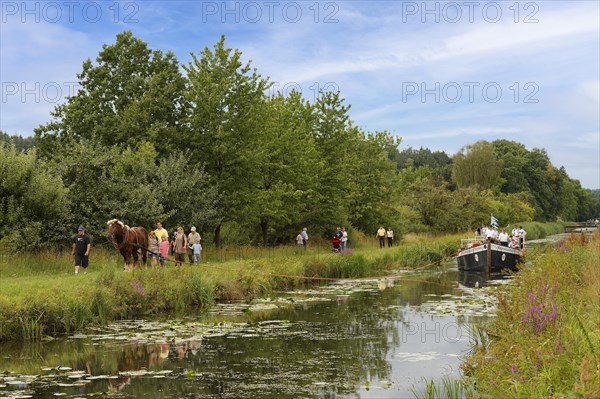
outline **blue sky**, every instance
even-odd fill
[[[523,143],[529,148],[545,148],[555,166],[564,166],[571,177],[579,179],[584,187],[600,189],[600,1],[483,2],[317,1],[20,1],[1,0],[0,53],[1,111],[0,130],[30,136],[34,128],[50,120],[50,111],[70,93],[84,59],[95,58],[104,43],[113,43],[117,33],[128,29],[155,49],[172,50],[183,64],[190,62],[190,52],[196,53],[218,41],[221,34],[225,34],[228,46],[240,49],[262,75],[267,76],[281,89],[299,88],[312,102],[318,89],[338,88],[351,107],[351,115],[356,124],[367,130],[386,130],[402,138],[401,148],[421,146],[453,154],[463,146],[479,140],[509,139]]]

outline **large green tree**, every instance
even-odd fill
[[[66,103],[58,105],[52,113],[53,121],[36,129],[36,134],[41,149],[46,156],[50,157],[66,144],[80,138],[94,140],[103,145],[124,144],[133,147],[144,141],[152,142],[159,153],[164,155],[183,144],[185,115],[188,109],[184,96],[185,81],[179,68],[179,63],[172,52],[152,51],[145,42],[133,36],[130,30],[117,35],[116,42],[110,45],[104,45],[94,63],[89,59],[84,62],[82,71],[77,75],[80,88],[74,96],[68,98]]]
[[[269,87],[268,79],[264,78],[252,68],[250,62],[243,63],[241,51],[225,47],[225,37],[223,36],[212,50],[207,47],[198,55],[192,54],[192,61],[183,68],[187,71],[188,87],[186,98],[191,106],[191,112],[187,121],[191,130],[186,142],[194,162],[205,165],[205,169],[211,177],[211,183],[218,188],[221,198],[218,211],[219,220],[215,229],[215,243],[220,246],[220,236],[221,222],[242,219],[252,204],[253,199],[251,195],[259,180],[258,162],[261,158],[254,155],[259,153],[261,141],[260,137],[265,115],[265,92]]]
[[[350,105],[344,105],[344,101],[339,92],[321,92],[315,104],[315,121],[313,127],[313,134],[320,158],[323,164],[322,168],[314,170],[315,176],[319,183],[318,192],[311,199],[307,215],[308,223],[318,232],[322,234],[349,221],[349,205],[351,198],[351,169],[358,156],[356,149],[360,139],[358,129],[353,128],[349,113]]]
[[[500,190],[505,193],[510,193],[529,192],[529,187],[526,172],[524,167],[527,161],[526,156],[529,152],[524,145],[513,141],[505,140],[496,140],[491,143],[498,159],[502,161]]]
[[[455,154],[453,158],[452,179],[459,188],[469,187],[475,185],[483,189],[496,188],[500,182],[499,178],[501,173],[502,163],[498,158],[491,143],[484,141],[479,141],[473,144],[463,147],[460,151]]]
[[[297,229],[302,222],[307,209],[307,204],[317,193],[318,182],[314,177],[316,171],[321,169],[323,165],[320,159],[312,131],[314,119],[313,107],[298,92],[294,91],[287,97],[279,93],[268,100],[266,117],[260,136],[260,145],[255,155],[259,158],[258,169],[259,178],[252,194],[253,200],[250,209],[249,215],[260,227],[263,244],[267,244],[269,232],[277,239],[283,238],[275,232],[281,231],[285,234],[290,234],[286,238],[292,237],[293,229]]]
[[[373,232],[382,224],[389,225],[394,224],[399,217],[393,205],[397,202],[398,191],[396,165],[388,158],[388,147],[397,146],[400,142],[386,132],[364,133],[356,133],[361,136],[356,145],[356,158],[349,166],[350,171],[348,180],[351,184],[349,186],[349,220],[354,227],[366,232]]]

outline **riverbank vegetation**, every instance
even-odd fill
[[[570,239],[562,241],[515,275],[514,283],[499,289],[497,318],[481,328],[483,333],[473,335],[475,347],[474,353],[467,358],[463,365],[463,370],[471,382],[477,381],[477,392],[480,397],[569,397],[600,398],[600,282],[600,270],[597,263],[600,258],[600,232],[591,238],[581,235],[572,235]]]
[[[382,276],[401,268],[411,269],[432,265],[453,254],[458,246],[458,236],[445,236],[441,238],[413,237],[404,245],[381,249],[372,244],[364,244],[344,254],[336,254],[325,248],[311,247],[305,252],[292,247],[279,247],[261,254],[230,250],[229,256],[215,252],[206,254],[208,259],[199,265],[177,268],[171,264],[164,268],[137,270],[131,273],[121,272],[122,261],[116,251],[100,251],[93,254],[89,274],[72,275],[72,260],[67,254],[61,255],[54,253],[7,256],[0,259],[0,274],[2,285],[0,292],[0,340],[36,340],[76,331],[95,325],[101,325],[116,319],[126,319],[202,312],[219,299],[248,299],[258,295],[270,294],[276,290],[291,289],[321,282],[304,278],[353,278]]]
[[[94,60],[85,60],[78,75],[79,91],[54,109],[49,122],[36,130],[35,140],[0,133],[0,250],[8,252],[70,245],[69,238],[80,223],[86,226],[95,244],[106,243],[106,221],[115,217],[132,226],[154,227],[159,219],[167,229],[198,227],[204,238],[203,244],[272,246],[291,243],[301,227],[308,227],[310,236],[330,238],[337,226],[347,226],[352,237],[361,232],[372,236],[380,225],[390,226],[398,234],[410,232],[460,232],[488,223],[492,212],[502,226],[531,221],[586,220],[599,214],[599,198],[568,176],[564,168],[553,166],[544,149],[529,149],[511,140],[479,141],[450,156],[444,152],[400,147],[402,139],[384,131],[365,131],[351,120],[350,108],[339,92],[321,91],[313,100],[296,91],[276,92],[271,81],[243,59],[241,51],[225,46],[225,38],[195,54],[187,65],[181,65],[173,53],[154,50],[130,32],[118,33],[115,43],[104,45]]]

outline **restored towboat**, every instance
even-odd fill
[[[481,239],[465,239],[461,241],[461,250],[457,257],[458,269],[462,271],[491,272],[499,272],[504,269],[517,270],[518,264],[522,258],[522,254],[520,250],[511,248],[494,243],[490,241],[485,242],[481,242]]]

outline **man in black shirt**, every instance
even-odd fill
[[[89,258],[88,258],[91,246],[90,239],[85,233],[85,228],[81,224],[78,229],[78,234],[73,238],[72,251],[72,255],[74,255],[75,263],[75,275],[78,275],[79,267],[83,267],[84,271],[84,274],[87,274],[87,269],[89,261]]]
[[[343,233],[340,228],[341,227],[337,227],[336,230],[335,234],[334,235],[337,239],[341,240],[342,236],[343,238]]]

